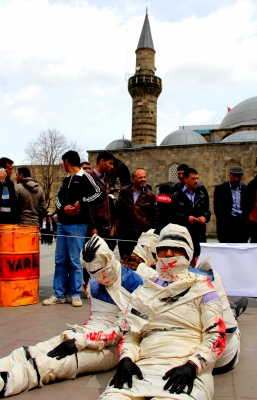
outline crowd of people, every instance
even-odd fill
[[[56,195],[56,206],[58,219],[56,241],[54,283],[54,294],[42,302],[46,306],[68,303],[69,296],[73,307],[82,306],[81,289],[84,268],[86,272],[87,290],[91,305],[89,320],[83,326],[76,325],[47,341],[31,346],[19,348],[0,361],[0,397],[7,397],[58,379],[73,379],[80,373],[104,371],[117,367],[117,371],[100,399],[124,400],[133,399],[213,399],[213,374],[227,373],[239,361],[240,335],[237,319],[247,306],[247,298],[242,298],[233,304],[229,303],[221,278],[206,259],[197,266],[200,250],[200,242],[206,242],[206,223],[210,221],[209,198],[206,188],[198,182],[198,172],[184,164],[178,167],[178,183],[174,185],[162,185],[157,197],[147,185],[145,168],[139,168],[133,171],[130,182],[122,187],[115,206],[110,195],[110,189],[105,176],[114,168],[115,157],[105,150],[97,156],[95,168],[80,158],[77,152],[71,150],[62,155],[64,169],[67,174]],[[240,229],[240,240],[249,240],[243,233],[243,220],[250,223],[251,229],[256,228],[257,195],[256,178],[246,187],[240,183],[244,172],[238,165],[230,170],[229,181],[216,187],[214,197],[214,208],[219,228],[218,237],[220,241],[232,238],[236,229]],[[16,185],[10,179],[13,162],[6,158],[0,160],[1,201],[0,215],[2,224],[24,223],[36,216],[38,224],[43,195],[39,185],[31,177],[27,168],[18,168]],[[43,215],[41,229],[50,232],[49,236],[53,236],[56,229],[52,217]],[[113,251],[118,241],[120,260],[116,259]],[[220,200],[229,215],[220,214]],[[112,235],[113,225],[118,233],[115,239]],[[226,217],[226,237],[222,227]]]

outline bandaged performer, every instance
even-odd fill
[[[95,260],[96,264],[105,265],[109,280],[99,279],[101,285],[93,283],[90,300],[90,318],[83,326],[72,326],[61,334],[45,342],[41,342],[34,346],[22,347],[15,350],[8,356],[0,359],[0,398],[11,396],[47,383],[59,379],[74,379],[77,374],[101,371],[106,371],[115,367],[119,361],[117,350],[117,344],[122,334],[126,322],[123,316],[119,319],[119,310],[110,297],[103,289],[105,284],[112,283],[119,278],[119,285],[123,284],[128,291],[132,291],[143,283],[142,279],[133,271],[123,266],[122,281],[120,263],[115,259],[114,255],[105,242],[101,238],[101,256]],[[91,255],[89,251],[87,256]]]
[[[223,316],[226,328],[226,346],[222,354],[215,364],[213,375],[225,373],[232,369],[239,361],[240,347],[240,331],[238,325],[237,319],[245,310],[248,304],[248,300],[246,297],[242,297],[234,303],[229,302],[222,279],[218,272],[211,268],[210,257],[208,257],[204,260],[196,267],[195,267],[201,251],[200,244],[194,243],[194,257],[189,268],[190,272],[206,276],[208,277],[214,286],[221,300],[223,308]]]
[[[153,281],[148,280],[131,294],[127,293],[124,288],[118,288],[116,283],[106,286],[108,292],[127,318],[129,326],[129,331],[119,346],[120,362],[116,373],[106,390],[100,397],[101,400],[120,400],[133,399],[142,400],[146,397],[152,399],[185,399],[194,398],[198,400],[210,400],[213,396],[213,386],[212,369],[217,359],[221,355],[226,343],[225,328],[220,300],[208,277],[204,277],[188,272],[188,267],[193,255],[193,246],[190,235],[185,227],[170,224],[161,231],[157,252],[158,257],[157,270],[161,276]],[[84,265],[96,279],[94,260]],[[101,252],[101,246],[96,253],[100,258]],[[96,274],[103,275],[102,271],[98,269]]]

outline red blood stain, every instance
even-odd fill
[[[216,329],[219,333],[219,335],[218,337],[212,345],[213,350],[214,350],[218,357],[221,355],[226,345],[226,328],[224,323],[223,320],[217,317],[216,319],[215,317],[215,324],[218,323],[217,327],[215,327],[215,331]]]
[[[175,267],[176,263],[177,265],[177,260],[172,261],[174,262],[168,263],[169,268],[170,267],[171,268]]]
[[[206,278],[205,282],[208,287],[212,289],[214,289],[214,287],[212,283],[211,282],[209,277],[206,277]]]
[[[105,334],[104,337],[104,342],[107,343],[110,341],[115,341],[117,338],[117,333],[113,331],[113,332],[109,334]]]
[[[118,343],[118,356],[122,355],[121,354],[122,349],[125,341],[124,338],[124,336],[122,335],[119,340]]]
[[[91,332],[85,335],[86,339],[90,339],[88,340],[93,341],[97,342],[101,340],[102,332],[103,331],[98,331],[100,332]]]

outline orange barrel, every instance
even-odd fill
[[[0,224],[0,306],[18,306],[31,304],[35,304],[39,302],[39,267],[40,263],[39,238],[39,228],[35,226],[12,225]]]

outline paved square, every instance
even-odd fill
[[[86,321],[89,315],[89,303],[87,299],[83,298],[84,307],[73,307],[69,304],[50,306],[44,306],[40,304],[18,307],[0,307],[0,357],[4,357],[17,347],[36,344],[37,342],[46,340],[66,329],[66,323],[81,324]],[[257,399],[257,336],[256,332],[257,322],[257,302],[253,299],[249,299],[249,306],[246,312],[240,317],[241,343],[241,352],[239,364],[229,373],[215,377],[215,393],[214,400],[234,400]],[[59,398],[63,400],[96,400],[107,384],[114,372],[85,375],[73,380],[57,382],[12,397],[12,399],[29,400],[55,400]],[[53,293],[52,286],[53,282],[55,242],[52,246],[41,245],[40,288],[40,300],[42,301]]]

